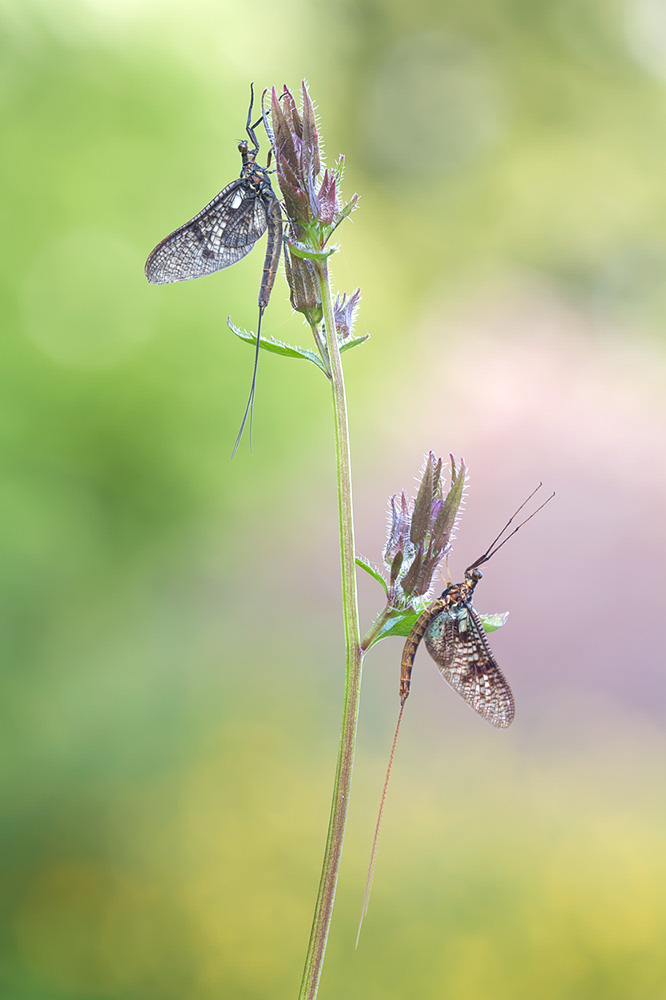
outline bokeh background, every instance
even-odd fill
[[[390,790],[372,900],[358,952],[353,947],[374,820],[397,708],[400,642],[387,640],[367,658],[351,816],[321,998],[666,998],[665,692],[664,652],[666,353],[666,10],[660,0],[411,0],[294,0],[214,3],[207,0],[7,0],[0,5],[2,436],[0,556],[3,653],[0,992],[10,1000],[249,1000],[297,995],[326,831],[342,700],[342,651],[331,413],[327,385],[313,366],[262,355],[252,457],[245,442],[233,463],[229,455],[247,396],[252,355],[226,328],[226,317],[253,328],[263,249],[228,271],[196,282],[152,288],[142,276],[147,251],[237,175],[250,85],[311,84],[329,157],[346,154],[345,193],[363,196],[332,267],[338,289],[364,291],[358,327],[371,341],[346,356],[359,550],[379,561],[389,494],[413,486],[426,451],[466,457],[471,485],[450,568],[457,578],[539,480],[558,497],[488,565],[476,602],[480,610],[512,612],[492,644],[516,694],[517,718],[509,732],[492,731],[447,690],[425,653],[419,655]],[[278,279],[264,332],[308,346],[307,329],[291,315],[283,278]],[[361,580],[362,621],[367,628],[381,601],[376,583]]]

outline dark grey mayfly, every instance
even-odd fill
[[[233,453],[237,450],[247,419],[252,412],[255,389],[262,318],[274,284],[282,246],[282,221],[280,204],[272,188],[268,169],[256,163],[259,144],[252,124],[253,88],[251,88],[251,99],[246,126],[249,141],[243,140],[237,145],[243,162],[240,177],[229,184],[204,208],[189,221],[164,238],[149,254],[145,267],[146,278],[152,283],[161,284],[198,278],[231,266],[250,252],[260,237],[268,230],[268,239],[258,302],[259,315],[253,376],[248,401]]]

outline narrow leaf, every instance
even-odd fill
[[[377,581],[381,585],[385,592],[387,592],[387,584],[380,572],[374,567],[362,556],[357,556],[355,559],[356,565],[362,569]]]
[[[308,260],[325,260],[337,251],[338,248],[335,246],[331,247],[326,250],[316,251],[303,246],[302,244],[292,241],[288,241],[289,250],[296,256]]]
[[[326,369],[321,358],[316,352],[303,348],[286,344],[273,338],[268,339],[261,336],[259,345],[260,349],[286,357],[308,360],[314,364],[326,374]],[[244,342],[250,345],[256,345],[256,334],[237,327],[233,323],[229,317],[227,321],[229,327],[235,335]]]
[[[361,336],[351,339],[351,340],[340,343],[339,348],[341,353],[363,343],[369,339],[370,334],[365,334]]]

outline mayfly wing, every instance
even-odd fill
[[[431,620],[424,634],[425,645],[447,683],[481,716],[494,726],[505,729],[513,721],[515,710],[512,692],[490,649],[481,621],[471,601],[455,601]]]
[[[236,263],[252,250],[253,246],[266,230],[268,223],[266,206],[247,185],[246,181],[241,178],[230,183],[197,215],[163,239],[153,250],[146,261],[145,273],[150,283],[159,284],[194,279],[217,271]]]

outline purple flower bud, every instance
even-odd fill
[[[361,296],[360,287],[348,299],[345,292],[341,298],[337,295],[334,309],[335,323],[337,332],[340,339],[344,340],[351,336],[353,331],[355,318]]]
[[[324,170],[323,177],[319,137],[314,110],[305,82],[302,83],[302,107],[299,113],[292,93],[285,86],[280,97],[273,88],[271,95],[271,117],[275,141],[277,179],[284,198],[286,212],[292,225],[292,233],[298,240],[304,236],[302,229],[313,230],[310,234],[318,250],[322,249],[332,231],[351,211],[356,203],[357,195],[340,211],[338,187],[343,161],[339,160],[335,170]]]
[[[321,321],[322,309],[319,286],[314,268],[311,262],[295,255],[291,251],[290,245],[287,243],[284,260],[288,284],[290,289],[290,300],[293,309],[305,315],[311,326]]]
[[[315,177],[321,173],[321,165],[319,139],[315,116],[314,109],[305,81],[302,81],[302,101],[303,123],[302,128],[303,150],[303,164],[305,172],[311,173]]]
[[[276,90],[272,87],[271,98],[271,119],[274,135],[277,156],[278,176],[281,182],[281,174],[285,164],[289,167],[291,174],[294,178],[300,174],[300,159],[296,150],[295,140],[299,131],[295,125],[297,114],[294,101],[286,86],[279,99]]]
[[[336,179],[333,174],[326,170],[324,174],[318,195],[318,199],[320,207],[319,219],[323,225],[331,225],[335,220],[338,214],[339,209],[338,204]]]
[[[445,496],[442,478],[442,460],[430,452],[426,458],[417,495],[413,501],[408,501],[404,492],[391,498],[390,525],[384,560],[389,572],[391,586],[398,600],[407,601],[414,597],[425,595],[430,588],[435,571],[450,549],[466,479],[466,468],[462,459],[458,467],[451,455],[451,485]]]
[[[384,561],[389,567],[397,553],[403,553],[405,548],[409,543],[410,509],[404,490],[399,495],[395,494],[389,499],[390,507],[389,516],[390,520],[387,543],[384,555]]]

